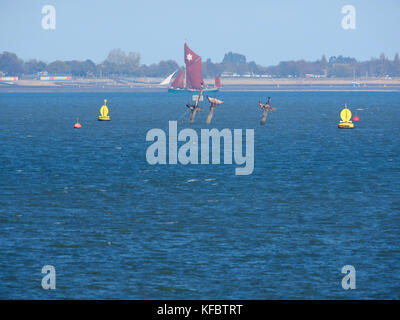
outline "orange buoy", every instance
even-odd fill
[[[79,122],[79,118],[77,118],[77,122],[75,123],[74,128],[82,128],[82,126]]]
[[[353,121],[359,121],[359,117],[357,115],[357,111],[354,117],[353,116]]]

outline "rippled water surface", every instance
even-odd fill
[[[235,176],[236,165],[149,165],[146,161],[146,132],[154,127],[168,131],[168,120],[177,120],[185,111],[190,95],[159,93],[108,93],[0,94],[0,298],[47,299],[73,298],[174,299],[233,299],[400,298],[400,93],[217,93],[226,103],[217,107],[211,128],[255,128],[255,168],[252,175]],[[346,102],[361,119],[354,130],[337,130],[341,106]],[[345,291],[341,286],[343,265],[354,265],[357,273],[357,289]],[[42,290],[43,265],[53,265],[56,269],[56,290]],[[269,115],[266,126],[260,127],[259,99],[265,101],[267,95],[272,95],[272,105],[278,109]],[[188,113],[179,128],[210,128],[205,123],[206,112],[198,114],[195,125],[188,124]],[[104,98],[109,100],[111,122],[96,121]],[[83,129],[72,129],[77,116]]]

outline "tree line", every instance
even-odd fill
[[[175,61],[171,60],[161,61],[157,64],[146,65],[139,62],[141,58],[139,54],[131,51],[127,54],[120,49],[112,49],[103,63],[95,64],[92,60],[78,61],[77,60],[65,61],[58,60],[48,63],[34,59],[28,61],[24,61],[18,57],[15,53],[7,52],[0,53],[0,74],[17,76],[26,75],[36,75],[43,72],[54,75],[71,75],[79,77],[103,77],[126,76],[143,76],[150,77],[165,76],[180,68]]]
[[[257,64],[253,61],[247,63],[245,56],[231,53],[225,55],[224,60],[220,63],[212,63],[209,58],[203,65],[203,71],[206,75],[215,76],[223,73],[243,75],[247,74],[260,75],[269,75],[275,77],[304,77],[309,76],[346,78],[355,77],[383,77],[387,76],[394,77],[400,77],[400,62],[399,55],[397,52],[392,61],[382,53],[379,58],[371,58],[370,60],[359,62],[355,58],[339,56],[331,56],[328,61],[324,54],[319,60],[313,61],[298,60],[296,61],[281,61],[278,65],[265,67]]]
[[[203,77],[214,77],[222,74],[231,75],[268,75],[272,77],[298,77],[313,76],[336,77],[383,77],[387,76],[394,77],[400,77],[400,63],[399,54],[395,55],[393,61],[382,53],[380,57],[361,62],[352,57],[333,56],[328,59],[323,55],[320,60],[312,61],[299,60],[293,61],[283,61],[273,66],[262,66],[252,61],[247,63],[246,56],[230,52],[224,55],[223,62],[215,63],[208,59],[203,63]],[[172,60],[161,61],[156,64],[146,65],[141,63],[140,54],[133,52],[126,53],[120,49],[112,49],[103,62],[96,64],[91,60],[79,61],[75,60],[67,61],[58,60],[48,63],[34,59],[25,61],[19,58],[15,53],[7,52],[0,53],[0,74],[13,76],[30,75],[35,75],[41,72],[47,72],[48,74],[71,75],[78,77],[116,77],[120,76],[165,77],[182,67]]]

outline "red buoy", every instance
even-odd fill
[[[354,117],[353,116],[353,121],[359,121],[359,117],[357,115],[357,111]]]
[[[75,123],[74,128],[82,128],[82,126],[79,122],[79,118],[77,118],[77,122]]]

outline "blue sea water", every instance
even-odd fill
[[[226,102],[217,107],[211,126],[205,124],[206,111],[199,114],[194,125],[188,123],[188,113],[178,128],[255,129],[255,168],[250,176],[235,176],[236,165],[149,165],[146,161],[146,133],[154,127],[168,131],[168,120],[177,120],[185,111],[190,95],[159,93],[68,93],[0,94],[0,299],[307,299],[400,299],[400,93],[334,92],[277,92],[227,93],[221,92],[216,95]],[[345,101],[360,118],[354,130],[338,130],[339,112]],[[43,265],[53,265],[56,270],[56,290],[42,290]],[[356,290],[342,290],[343,265],[353,265],[356,270]],[[265,101],[268,94],[277,110],[269,114],[266,125],[260,126],[259,100]],[[107,97],[111,122],[97,122],[98,111]],[[72,129],[78,116],[83,129]]]

